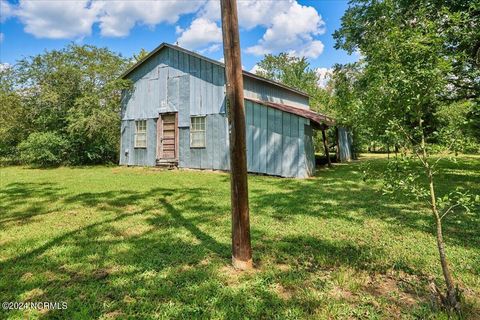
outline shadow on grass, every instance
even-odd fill
[[[314,273],[346,266],[361,271],[385,271],[385,265],[379,259],[386,252],[370,244],[360,244],[340,239],[325,240],[307,235],[287,236],[277,235],[273,237],[252,226],[255,244],[255,260],[261,263],[264,256],[272,257],[278,264],[287,263],[292,269],[275,273],[269,272],[244,276],[249,282],[248,286],[242,285],[233,271],[224,270],[230,259],[230,219],[228,206],[223,205],[206,190],[199,187],[155,188],[142,192],[127,190],[96,192],[63,195],[60,187],[52,183],[33,184],[13,183],[0,192],[1,207],[0,226],[6,228],[15,223],[30,223],[32,218],[50,213],[47,205],[52,202],[98,210],[106,213],[104,218],[57,236],[26,252],[0,262],[0,289],[2,301],[68,301],[69,309],[60,311],[53,310],[40,316],[47,318],[96,318],[103,317],[174,318],[292,318],[313,317],[320,308],[327,307],[328,302],[314,294],[287,298],[271,288],[278,279],[300,285]],[[421,215],[390,207],[375,190],[362,186],[360,175],[350,172],[357,169],[356,164],[336,167],[326,176],[305,181],[268,178],[268,182],[250,185],[252,211],[262,214],[270,214],[275,220],[290,219],[277,213],[336,219],[361,226],[368,216],[388,220],[394,229],[400,225],[431,233],[429,215]],[[466,230],[448,235],[453,240],[465,246],[478,245],[478,240],[468,243],[461,237]],[[476,219],[467,231],[478,230],[480,226]],[[135,228],[140,222],[145,224],[145,228]],[[11,315],[3,310],[0,315]],[[402,205],[409,206],[405,199]]]

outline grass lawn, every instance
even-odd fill
[[[428,287],[431,280],[442,283],[431,217],[426,207],[409,199],[393,199],[381,194],[379,183],[362,181],[359,161],[319,170],[315,178],[302,180],[257,176],[249,176],[252,242],[256,269],[251,272],[237,272],[230,267],[230,246],[229,175],[222,173],[191,171],[163,171],[145,168],[105,167],[62,168],[41,170],[18,167],[0,168],[0,301],[64,301],[69,304],[66,310],[37,311],[33,310],[13,311],[0,310],[0,319],[47,318],[70,319],[161,318],[287,319],[310,318],[321,319],[448,318],[436,308]],[[480,214],[476,212],[470,215],[460,214],[447,217],[445,228],[447,251],[455,276],[465,289],[465,318],[480,319]],[[441,195],[456,184],[480,194],[480,157],[464,156],[456,163],[442,162],[444,172],[438,179],[438,190]],[[387,160],[376,157],[368,160],[378,170],[382,170]]]

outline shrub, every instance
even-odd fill
[[[63,137],[56,133],[50,132],[37,132],[29,135],[26,140],[19,144],[18,148],[21,162],[26,164],[43,167],[60,165],[63,160],[64,151],[66,146],[66,142]]]

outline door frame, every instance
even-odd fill
[[[166,112],[164,113],[159,113],[159,116],[157,120],[157,136],[156,159],[158,160],[173,160],[178,161],[179,147],[179,140],[178,117],[178,112]],[[175,132],[175,154],[174,158],[163,158],[163,116],[168,115],[175,115],[175,126],[174,124]]]

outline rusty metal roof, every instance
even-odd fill
[[[260,100],[249,98],[245,98],[245,100],[249,101],[269,107],[273,108],[289,113],[303,117],[311,120],[315,125],[322,126],[326,125],[327,126],[331,126],[335,125],[335,119],[323,114],[307,109],[300,108],[288,105],[277,103]]]

